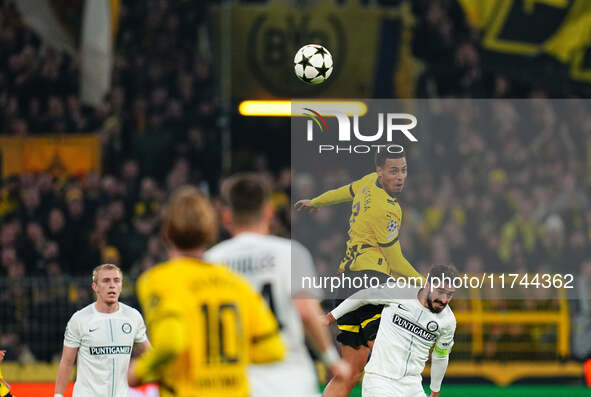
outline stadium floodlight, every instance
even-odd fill
[[[367,106],[364,102],[358,101],[334,100],[310,101],[272,100],[247,100],[240,103],[238,109],[240,114],[244,116],[258,116],[279,117],[302,116],[308,116],[308,112],[305,111],[306,108],[312,108],[320,114],[329,116],[332,115],[332,111],[337,109],[341,112],[349,116],[364,116],[367,112]]]

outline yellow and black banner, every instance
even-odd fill
[[[484,50],[486,66],[505,71],[512,74],[520,74],[525,78],[532,79],[563,87],[569,84],[591,84],[591,1],[587,0],[458,0],[471,24],[481,31],[481,44]]]
[[[56,177],[67,176],[78,176],[93,171],[100,171],[100,141],[97,135],[51,135],[39,137],[22,138],[5,136],[0,138],[0,154],[2,170],[2,178],[27,172],[35,173],[44,171],[48,171]]]
[[[412,76],[416,68],[410,55],[410,24],[412,20],[409,2],[401,0],[381,2],[357,0],[323,0],[312,2],[302,2],[279,0],[238,0],[229,5],[216,7],[213,11],[212,18],[216,27],[216,48],[220,62],[231,62],[231,96],[238,99],[250,98],[263,99],[308,97],[321,96],[326,98],[335,97],[411,97],[413,87]],[[334,62],[333,75],[324,83],[316,86],[304,84],[295,77],[293,60],[298,48],[311,43],[321,44],[330,51]],[[224,54],[224,43],[232,49]]]

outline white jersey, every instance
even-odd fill
[[[294,270],[300,275],[313,275],[314,267],[310,253],[300,244],[283,238],[252,233],[241,233],[233,238],[220,243],[206,252],[205,259],[210,262],[225,264],[247,278],[253,287],[263,295],[279,324],[283,340],[287,347],[287,357],[281,362],[262,365],[250,365],[248,376],[253,397],[270,397],[283,396],[304,397],[318,394],[318,383],[313,363],[306,348],[302,322],[291,296],[299,291],[291,288],[292,270],[292,254],[294,259]]]
[[[112,313],[102,313],[97,311],[94,302],[73,314],[67,325],[64,340],[64,346],[78,348],[77,357],[77,374],[72,397],[128,397],[127,372],[133,345],[147,340],[145,323],[140,313],[134,308],[119,302],[119,309]]]
[[[419,288],[409,288],[404,294],[394,291],[389,291],[390,295],[398,294],[406,296],[399,298],[383,298],[384,294],[365,290],[352,296],[332,311],[333,317],[338,318],[342,315],[366,304],[384,305],[377,334],[370,359],[365,368],[365,372],[396,380],[405,377],[415,377],[419,380],[429,355],[430,349],[436,344],[437,348],[444,350],[451,349],[456,326],[455,316],[448,306],[439,313],[434,313],[420,303],[417,296]]]

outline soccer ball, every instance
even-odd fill
[[[294,58],[294,67],[296,76],[301,80],[310,84],[320,84],[329,78],[333,69],[333,63],[332,56],[326,48],[320,45],[314,44],[308,44],[298,50]]]

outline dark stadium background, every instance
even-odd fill
[[[159,232],[163,206],[170,190],[185,183],[195,184],[219,205],[218,190],[221,178],[235,171],[254,170],[267,173],[273,179],[276,216],[272,232],[289,237],[291,224],[290,202],[348,182],[343,179],[324,180],[321,185],[301,179],[291,183],[289,117],[240,116],[237,105],[246,99],[333,98],[587,98],[591,79],[588,71],[591,9],[579,0],[566,1],[564,6],[516,0],[496,0],[488,23],[474,24],[482,10],[454,0],[264,1],[121,1],[110,87],[103,99],[91,107],[80,100],[80,55],[55,48],[26,23],[14,1],[0,0],[0,151],[2,170],[0,189],[0,348],[8,350],[2,372],[10,383],[53,383],[67,318],[93,299],[89,286],[91,269],[100,262],[118,263],[125,272],[124,301],[136,305],[133,281],[146,269],[166,258]],[[525,137],[511,121],[494,137],[452,128],[429,143],[430,162],[413,171],[404,199],[413,202],[412,213],[419,225],[403,235],[403,249],[412,263],[462,262],[462,270],[478,270],[495,261],[505,268],[570,272],[588,281],[578,300],[554,298],[544,301],[482,302],[481,311],[513,314],[517,320],[486,325],[482,345],[474,354],[474,326],[459,319],[457,343],[444,384],[443,395],[570,395],[587,395],[582,364],[591,354],[589,300],[591,296],[590,117],[583,101],[568,130],[553,129],[553,120],[540,118],[539,134]],[[305,40],[323,39],[335,58],[335,75],[321,87],[306,87],[293,76],[290,59]],[[344,244],[344,235],[331,235],[310,245],[320,270],[334,268]],[[48,1],[61,10],[62,21],[74,37],[79,31],[81,2]],[[528,44],[518,48],[490,45],[488,28],[499,18],[505,18],[496,39]],[[345,219],[346,212],[306,219],[313,228],[326,228]],[[467,205],[461,183],[484,178],[488,181]],[[530,325],[519,321],[520,313],[555,313],[557,318]],[[479,160],[498,156],[494,169],[482,169]],[[460,300],[457,309],[468,317],[476,308]],[[567,350],[559,348],[559,330],[569,333]],[[568,24],[580,27],[571,35],[555,33]],[[555,209],[541,218],[536,215],[550,204]],[[444,173],[445,178],[433,178],[432,169]],[[556,52],[563,49],[570,55],[566,58]],[[541,149],[528,150],[535,141]],[[486,233],[475,230],[485,224]]]

